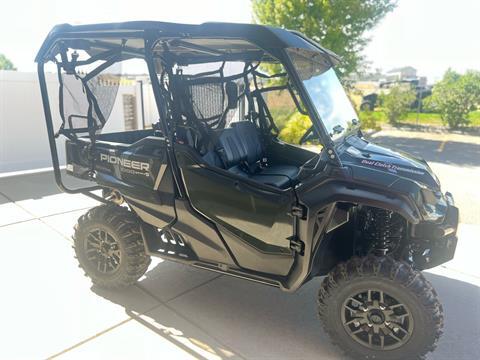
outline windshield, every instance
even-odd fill
[[[326,57],[322,53],[303,49],[286,49],[300,78],[316,110],[328,133],[334,141],[358,125],[358,117],[334,70],[331,66]]]

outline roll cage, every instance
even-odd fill
[[[169,84],[172,89],[164,87],[165,78],[172,79],[179,75],[173,73],[173,66],[232,61],[241,61],[246,64],[242,73],[229,77],[222,76],[223,64],[219,69],[189,77],[188,82],[199,83],[207,78],[211,81],[214,74],[222,82],[252,75],[255,85],[254,91],[245,86],[244,93],[248,96],[254,96],[273,89],[288,89],[301,112],[309,114],[313,124],[313,129],[321,141],[328,154],[328,161],[340,166],[340,160],[336,155],[334,143],[323,125],[285,49],[290,48],[304,49],[321,53],[332,67],[340,59],[333,53],[298,33],[272,27],[249,24],[206,23],[199,25],[189,25],[158,22],[129,22],[119,23],[73,26],[66,24],[54,27],[42,45],[36,57],[39,79],[56,182],[62,190],[68,193],[82,193],[101,201],[105,201],[90,191],[97,190],[99,186],[71,189],[63,184],[55,138],[63,135],[72,140],[76,139],[78,133],[88,133],[91,143],[91,153],[95,151],[96,135],[105,126],[106,118],[89,82],[104,70],[117,62],[134,58],[141,58],[146,62],[159,115],[158,129],[168,138],[167,154],[170,162],[175,163],[172,147],[173,132],[169,120],[179,111],[171,111],[177,106],[172,100],[170,90],[177,91],[174,84]],[[74,75],[81,80],[88,103],[88,111],[85,117],[88,126],[77,128],[72,127],[73,116],[65,116],[62,95],[62,73]],[[54,129],[45,76],[45,64],[49,62],[54,62],[57,68],[60,91],[59,107],[62,123],[58,132]],[[269,78],[259,70],[258,65],[263,62],[277,62],[283,65],[291,83],[261,89],[257,84],[257,78]],[[257,96],[257,103],[263,110],[258,111],[263,119],[258,123],[265,131],[276,131],[267,107],[261,104],[262,96]],[[97,62],[102,62],[81,78],[77,75],[76,68],[82,66],[91,66]],[[183,195],[180,180],[174,178],[179,196]],[[80,59],[77,51],[84,51],[89,56]],[[286,73],[281,73],[269,77],[282,77]],[[295,96],[293,88],[297,89],[300,99]],[[255,120],[250,108],[250,119]]]

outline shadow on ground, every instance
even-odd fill
[[[320,281],[317,279],[307,284],[295,294],[288,294],[269,287],[225,276],[212,278],[204,284],[162,303],[159,311],[151,311],[139,317],[141,299],[125,299],[122,293],[108,293],[98,289],[92,289],[98,294],[115,303],[123,306],[128,314],[151,330],[198,358],[203,358],[188,345],[193,343],[208,351],[208,353],[224,359],[240,357],[247,358],[263,358],[288,359],[292,358],[313,359],[342,359],[341,354],[332,344],[322,329],[316,316],[316,305],[315,300]],[[428,359],[473,359],[480,353],[480,344],[478,340],[480,333],[480,288],[468,283],[438,275],[426,274],[437,290],[444,306],[446,315],[445,332],[436,351]],[[163,279],[170,277],[175,278],[176,269],[182,265],[164,263],[157,265],[139,285],[151,295],[162,291]],[[194,329],[201,329],[202,334],[208,333],[210,337],[225,345],[227,349],[218,346]]]
[[[16,202],[29,199],[39,199],[44,197],[58,194],[62,192],[56,184],[53,172],[50,171],[49,171],[30,174],[25,174],[21,176],[0,177],[0,194],[2,194],[10,200]],[[75,189],[79,187],[92,185],[91,183],[74,178],[71,176],[67,176],[64,171],[62,171],[64,182],[67,187]]]
[[[476,144],[452,141],[447,141],[442,145],[443,141],[430,140],[419,138],[412,138],[396,136],[395,137],[379,135],[375,137],[374,142],[392,148],[404,151],[416,156],[424,158],[427,162],[434,162],[443,163],[451,165],[468,166],[480,166],[480,145]]]

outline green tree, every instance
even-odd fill
[[[0,55],[0,70],[16,70],[16,69],[13,64],[5,55],[1,54]]]
[[[365,32],[371,29],[389,12],[395,8],[397,0],[337,0],[333,1],[321,0],[252,0],[252,4],[255,22],[297,30],[303,33],[323,46],[335,52],[342,57],[342,63],[339,69],[342,74],[347,75],[357,70],[363,61],[361,53],[369,39],[365,36]]]
[[[281,130],[279,136],[281,140],[291,144],[299,144],[301,138],[312,125],[311,121],[309,116],[301,114],[297,112],[292,115]]]
[[[439,112],[443,122],[453,129],[470,124],[469,113],[477,108],[480,101],[480,72],[476,71],[468,71],[463,75],[449,69],[444,75],[442,80],[435,84],[432,92],[432,96],[428,99],[428,104]]]
[[[406,89],[402,87],[397,85],[397,86],[392,87],[388,93],[381,96],[381,100],[383,104],[383,110],[388,120],[392,124],[397,124],[399,120],[406,116],[411,105],[415,100],[416,96],[415,92],[411,89]]]

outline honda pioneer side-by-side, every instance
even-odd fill
[[[368,142],[361,133],[359,120],[334,70],[341,60],[336,55],[298,32],[251,24],[209,23],[190,25],[156,22],[130,22],[122,23],[54,27],[42,45],[36,59],[55,177],[58,186],[67,193],[82,193],[104,203],[80,217],[74,231],[74,249],[80,265],[95,285],[116,288],[132,284],[147,271],[151,255],[280,288],[291,293],[316,276],[325,276],[318,294],[318,314],[329,336],[349,355],[356,358],[395,359],[417,359],[434,349],[443,327],[443,310],[435,291],[420,271],[453,259],[457,241],[458,212],[450,193],[442,193],[438,179],[424,160]],[[123,89],[137,78],[122,75],[120,67],[133,71],[144,65],[142,76],[151,91],[156,119],[150,125],[118,126],[119,98],[123,98],[123,111],[134,102]],[[83,188],[66,187],[57,146],[66,146],[66,173],[90,183]],[[51,105],[51,98],[58,95],[59,103]],[[46,72],[52,69],[58,73],[55,78]]]

